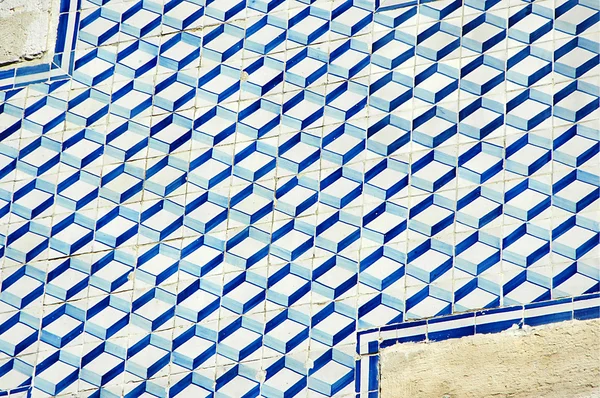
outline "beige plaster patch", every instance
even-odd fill
[[[540,327],[512,330],[501,333],[478,335],[438,342],[400,344],[382,350],[380,368],[381,398],[593,398],[600,397],[600,320],[563,322]]]
[[[0,0],[0,66],[4,69],[29,63],[38,63],[42,61],[48,61],[53,54],[57,34],[59,6],[60,0]]]

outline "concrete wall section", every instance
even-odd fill
[[[60,0],[0,0],[0,68],[15,67],[22,63],[36,63],[49,60],[53,54],[56,36]]]
[[[600,398],[600,320],[567,322],[488,335],[477,335],[458,339],[429,343],[410,343],[397,345],[381,351],[381,398],[528,398]]]

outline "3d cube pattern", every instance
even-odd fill
[[[600,317],[600,3],[583,0],[61,0],[56,49],[51,62],[0,71],[0,396],[21,397],[75,396],[82,397],[377,397],[377,349],[396,342],[436,340],[562,320]]]

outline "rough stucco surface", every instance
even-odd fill
[[[486,397],[501,398],[600,398],[600,319],[586,322],[579,321],[559,323],[537,328],[527,328],[495,334],[479,335],[433,343],[414,343],[400,344],[381,351],[381,398],[481,398]]]
[[[0,0],[0,67],[16,63],[42,59],[46,60],[51,57],[56,39],[56,32],[58,21],[58,10],[59,0]]]

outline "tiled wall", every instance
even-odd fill
[[[54,62],[0,72],[0,396],[163,397],[267,397],[378,396],[377,367],[379,348],[398,342],[443,339],[565,320],[599,318],[600,142],[600,4],[589,0],[468,0],[423,2],[392,0],[317,1],[247,0],[62,0]]]

